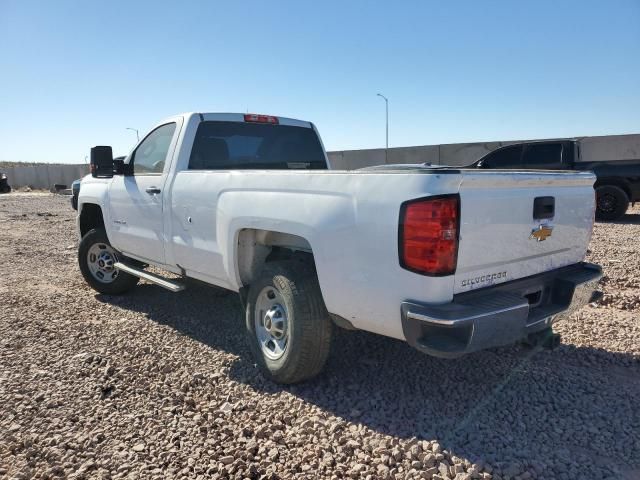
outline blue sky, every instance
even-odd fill
[[[166,116],[186,111],[246,111],[287,116],[315,121],[329,150],[383,147],[384,143],[384,102],[375,94],[382,91],[390,100],[390,146],[640,132],[640,0],[580,1],[304,1],[57,1],[0,0],[0,160],[81,163],[92,145],[113,144],[115,154],[125,154],[132,148],[136,135],[125,127],[136,127],[143,132]]]

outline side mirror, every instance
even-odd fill
[[[110,146],[97,146],[90,149],[90,170],[93,177],[100,177],[109,178],[113,177],[114,169],[114,165],[112,149]]]

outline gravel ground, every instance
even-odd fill
[[[534,351],[518,346],[482,352],[457,360],[439,360],[416,353],[404,343],[361,332],[340,332],[324,374],[309,384],[283,388],[263,380],[250,359],[242,330],[242,313],[236,295],[195,284],[177,295],[143,283],[131,294],[121,297],[98,295],[84,284],[77,267],[74,214],[66,198],[48,194],[0,195],[0,313],[0,478],[252,478],[600,479],[640,479],[640,209],[635,209],[619,224],[597,224],[589,257],[604,266],[606,276],[602,284],[606,295],[600,304],[589,306],[558,326],[564,342],[556,351]]]

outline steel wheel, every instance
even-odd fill
[[[264,355],[271,360],[278,360],[285,352],[287,347],[288,337],[288,327],[287,312],[284,300],[279,292],[274,287],[268,286],[260,291],[256,300],[255,317],[255,330],[258,343]]]
[[[104,243],[94,243],[89,249],[87,253],[87,265],[93,277],[98,281],[102,283],[111,283],[116,280],[119,272],[114,266],[114,265],[118,260],[116,253],[111,246]]]

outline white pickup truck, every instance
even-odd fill
[[[319,374],[329,353],[333,326],[365,330],[403,340],[427,354],[451,358],[482,349],[541,337],[555,320],[598,297],[595,288],[602,272],[598,266],[583,262],[591,235],[594,216],[594,175],[588,172],[481,170],[402,165],[347,171],[333,171],[313,123],[286,118],[251,114],[189,113],[166,119],[148,133],[124,160],[113,161],[110,147],[93,147],[91,154],[92,174],[83,179],[78,201],[79,265],[84,278],[95,290],[107,294],[123,294],[143,278],[176,292],[184,287],[177,275],[239,292],[246,310],[246,333],[257,362],[270,379],[283,383],[299,382]],[[148,265],[173,274],[170,278],[144,270]]]

